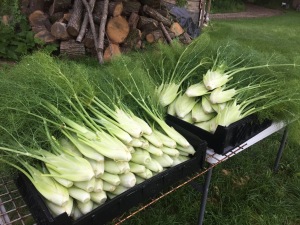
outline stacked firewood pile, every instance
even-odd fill
[[[189,43],[191,40],[189,36],[175,19],[162,4],[156,4],[148,5],[137,0],[49,0],[22,0],[22,11],[27,14],[31,26],[36,38],[40,39],[46,43],[59,43],[60,54],[64,54],[70,57],[76,57],[91,54],[96,56],[101,64],[106,60],[110,60],[112,56],[133,50],[140,49],[147,43],[154,43],[160,41],[170,43],[175,37],[185,43]]]

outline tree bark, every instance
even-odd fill
[[[81,0],[75,0],[74,3],[73,7],[73,11],[71,15],[70,19],[67,26],[67,30],[70,35],[76,37],[79,33],[79,29],[80,31],[82,17],[83,11],[83,4]]]
[[[107,24],[106,32],[108,36],[109,39],[114,43],[122,43],[128,35],[129,33],[129,25],[127,21],[124,17],[120,16],[116,17],[110,18]]]
[[[66,41],[62,41],[60,44],[60,52],[63,56],[64,54],[71,58],[81,57],[85,55],[85,48],[83,44],[82,43],[78,43],[74,40],[70,40]]]
[[[153,18],[158,21],[163,23],[166,26],[170,27],[172,23],[171,20],[163,16],[158,12],[154,9],[146,5],[143,6],[143,11],[152,18]]]

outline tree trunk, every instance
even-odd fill
[[[110,18],[107,24],[106,32],[109,39],[114,43],[122,43],[128,35],[129,33],[129,25],[127,21],[124,17],[120,16],[116,17]]]
[[[82,17],[83,11],[83,4],[81,0],[75,0],[73,7],[73,11],[71,15],[70,19],[67,26],[67,30],[70,35],[76,37],[79,33],[79,29],[80,31]]]
[[[82,43],[78,43],[74,40],[70,40],[66,41],[61,41],[60,46],[60,53],[64,55],[64,54],[71,58],[81,57],[85,55],[85,48],[83,44]]]

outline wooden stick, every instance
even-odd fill
[[[205,10],[206,0],[200,0],[200,7],[199,5],[200,9],[200,14],[199,21],[199,25],[198,25],[200,29],[202,27],[204,18]]]
[[[97,40],[97,36],[95,26],[93,19],[93,17],[92,13],[90,9],[90,7],[86,0],[82,0],[82,1],[85,6],[88,13],[90,27],[92,32],[95,45],[97,53],[98,60],[103,62],[103,54],[102,56],[98,54],[97,44],[98,44]]]
[[[172,42],[172,40],[170,36],[163,23],[161,22],[159,22],[159,24],[164,35],[167,40],[167,41],[170,45]]]
[[[101,64],[105,63],[104,62],[103,56],[104,44],[104,40],[105,28],[108,14],[108,10],[109,0],[104,0],[104,5],[103,9],[102,16],[99,29],[99,34],[98,45],[96,45],[99,62]]]
[[[89,3],[89,9],[91,10],[88,10],[88,8],[86,13],[85,13],[83,21],[78,35],[76,39],[77,42],[82,42],[84,36],[86,32],[87,27],[89,23],[89,11],[90,11],[91,15],[96,1],[97,0],[90,0]],[[84,1],[83,4],[85,4]],[[85,7],[87,7],[86,5]]]

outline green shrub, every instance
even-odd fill
[[[26,19],[22,18],[14,27],[9,25],[0,24],[0,34],[1,38],[0,45],[0,58],[3,58],[13,60],[18,60],[21,56],[29,53],[35,46],[35,42],[33,32],[30,31],[30,28]]]

